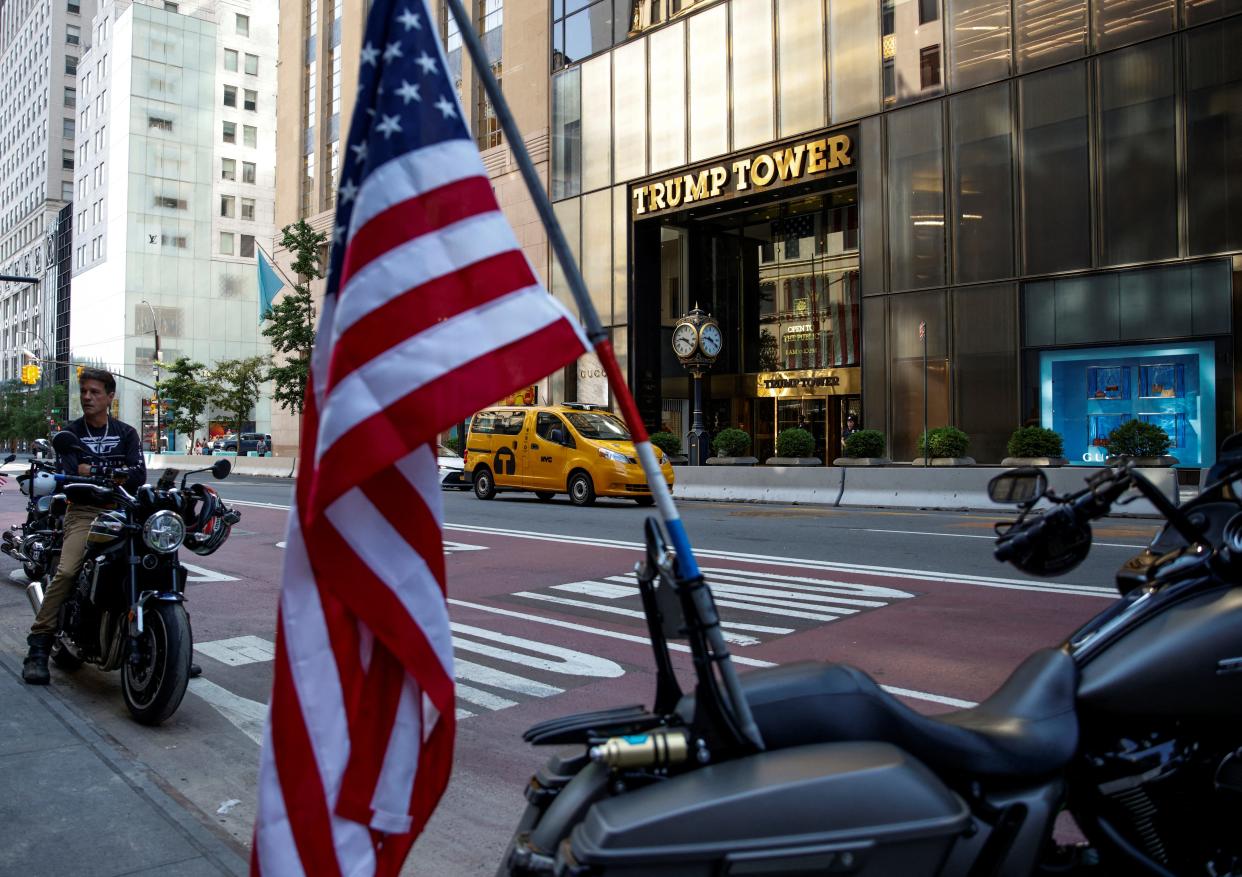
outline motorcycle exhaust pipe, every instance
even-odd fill
[[[44,595],[42,587],[40,583],[36,581],[29,584],[26,589],[26,594],[35,614],[38,615],[44,600]]]

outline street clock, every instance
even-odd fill
[[[696,306],[687,314],[678,320],[673,330],[672,343],[673,351],[683,365],[697,376],[710,367],[720,354],[723,344],[723,336],[717,320]]]

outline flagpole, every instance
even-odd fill
[[[688,538],[653,450],[632,393],[616,359],[607,330],[603,326],[589,295],[585,282],[527,150],[520,131],[495,78],[478,34],[460,0],[444,0],[457,23],[460,36],[471,59],[474,71],[482,83],[547,234],[550,244],[576,303],[589,340],[600,360],[632,436],[637,454],[676,555],[677,572],[682,580],[691,582],[703,578]],[[730,663],[726,660],[719,663],[721,674],[743,732],[757,748],[763,749],[762,739]],[[714,652],[721,657],[729,653],[718,624],[709,626],[707,634]],[[695,597],[710,605],[710,592],[698,587]]]

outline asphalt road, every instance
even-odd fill
[[[1112,572],[1156,530],[1153,521],[1115,519],[1096,527],[1097,543],[1086,563],[1064,580],[1033,581],[991,560],[991,516],[746,504],[687,503],[681,511],[716,595],[741,671],[810,658],[854,662],[919,710],[953,709],[985,698],[1029,651],[1058,641],[1109,603]],[[451,787],[405,870],[412,875],[491,874],[521,808],[524,782],[545,756],[521,743],[520,732],[537,721],[586,710],[648,701],[653,693],[651,662],[630,570],[638,559],[642,520],[651,512],[624,501],[603,501],[589,510],[512,494],[481,503],[470,493],[445,494],[446,542],[458,685],[459,736]],[[242,504],[243,518],[225,547],[210,558],[182,557],[192,563],[189,602],[203,678],[195,681],[179,712],[158,730],[130,722],[120,696],[118,676],[87,668],[70,677],[53,670],[53,687],[153,771],[165,787],[241,847],[250,844],[259,743],[271,681],[271,650],[290,481],[231,478],[218,485],[226,498]],[[31,615],[21,587],[0,585],[0,648],[18,655]],[[7,489],[0,498],[0,524],[21,517],[22,496]],[[0,557],[0,577],[15,565]]]

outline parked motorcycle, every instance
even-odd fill
[[[201,482],[186,486],[189,475],[210,471],[216,479],[226,478],[232,468],[228,459],[220,459],[211,467],[184,473],[178,487],[176,469],[166,470],[156,485],[143,485],[132,495],[121,485],[129,473],[123,467],[86,476],[55,475],[61,491],[52,497],[49,515],[63,516],[68,503],[107,507],[95,519],[88,534],[87,553],[75,587],[60,609],[59,629],[50,658],[61,670],[74,671],[86,662],[105,670],[121,670],[123,699],[133,718],[144,724],[159,724],[179,707],[190,677],[192,642],[189,620],[184,607],[186,572],[177,554],[183,545],[201,556],[214,553],[226,539],[241,513],[226,506],[213,488]],[[52,443],[61,454],[74,449],[78,441],[72,433],[60,432]],[[43,584],[34,581],[26,590],[36,614],[43,600]]]
[[[63,534],[61,517],[52,514],[52,497],[59,487],[56,478],[59,469],[53,447],[46,439],[36,439],[32,445],[36,453],[30,457],[27,471],[16,479],[23,494],[28,497],[25,523],[8,528],[0,538],[0,550],[22,563],[24,573],[31,581],[38,581],[56,568]]]
[[[608,710],[540,723],[524,735],[533,744],[577,747],[550,759],[526,785],[527,805],[499,875],[883,875],[1213,875],[1242,874],[1242,651],[1242,446],[1242,435],[1230,440],[1200,497],[1179,508],[1129,464],[1100,471],[1077,494],[1056,496],[1038,469],[1018,469],[999,476],[988,486],[992,500],[1018,505],[1018,520],[998,526],[996,556],[1033,575],[1062,575],[1088,556],[1092,522],[1134,493],[1147,498],[1166,519],[1160,535],[1117,573],[1120,599],[1057,647],[1032,654],[990,698],[973,708],[932,716],[916,713],[856,668],[810,661],[755,671],[735,681],[707,583],[679,579],[657,522],[647,522],[647,558],[636,569],[658,673],[654,706]],[[695,690],[684,696],[669,657],[668,638],[688,638],[695,669]],[[1054,821],[1063,808],[1071,813],[1088,842],[1060,847],[1053,839]]]

